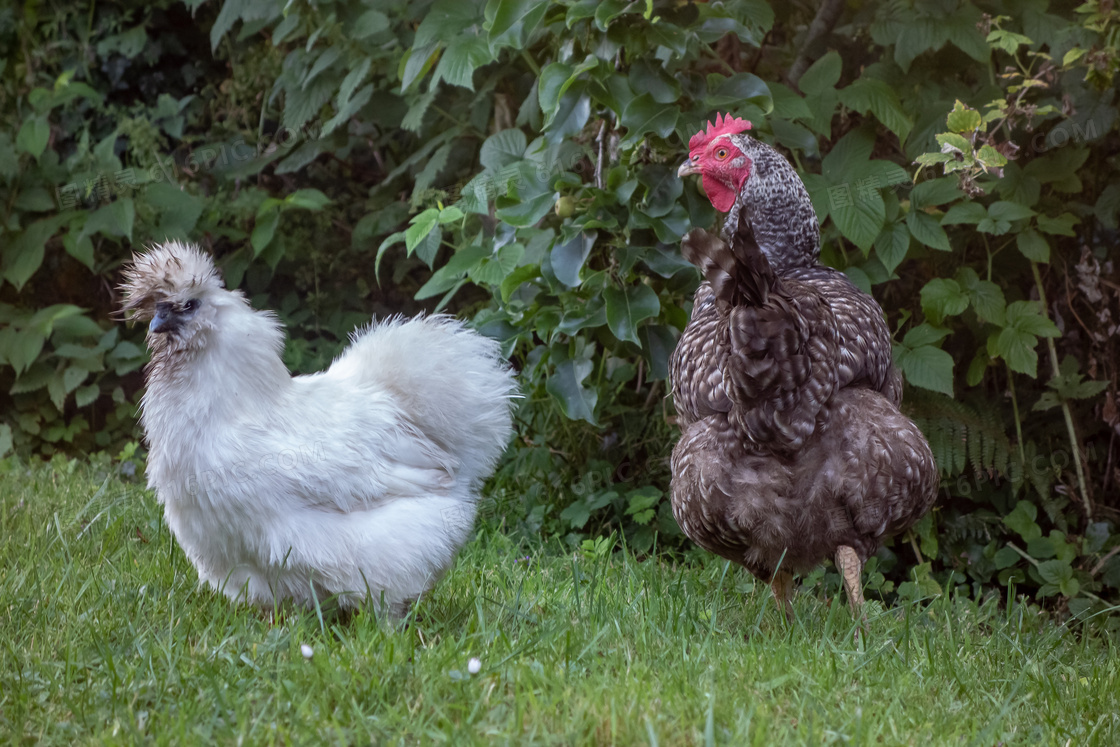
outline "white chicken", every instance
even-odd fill
[[[135,258],[125,272],[123,312],[150,323],[147,340],[151,353],[140,417],[149,447],[148,481],[163,506],[169,527],[204,582],[233,598],[269,607],[287,598],[306,606],[335,597],[342,609],[354,608],[370,597],[379,608],[398,616],[448,568],[472,529],[480,485],[491,473],[511,434],[510,399],[516,396],[513,375],[495,343],[443,315],[382,321],[354,334],[350,345],[325,372],[292,377],[281,360],[284,332],[274,313],[252,309],[242,293],[226,289],[210,257],[194,246],[171,241]]]

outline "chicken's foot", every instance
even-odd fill
[[[862,590],[861,575],[863,564],[854,548],[847,546],[841,546],[836,550],[835,559],[835,564],[840,573],[847,596],[854,616],[861,616],[864,599]]]
[[[783,613],[787,622],[792,622],[792,607],[791,600],[793,589],[793,575],[787,571],[779,570],[772,576],[771,586],[772,592],[779,608]]]

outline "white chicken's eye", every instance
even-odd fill
[[[197,308],[199,303],[197,299],[190,299],[185,303],[183,307],[185,311],[192,311]]]

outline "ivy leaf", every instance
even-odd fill
[[[649,286],[640,283],[623,288],[612,286],[604,290],[608,326],[617,339],[624,341],[628,341],[640,346],[638,335],[638,323],[645,319],[656,316],[660,310],[660,303],[657,295]]]
[[[597,233],[593,231],[579,233],[569,241],[562,244],[556,244],[550,252],[550,259],[553,272],[556,278],[571,289],[581,284],[580,272],[596,241]]]
[[[628,131],[624,141],[619,146],[624,149],[632,147],[648,133],[652,133],[661,138],[668,138],[675,130],[678,119],[678,108],[659,104],[650,94],[643,94],[632,99],[622,114],[621,121]]]
[[[593,369],[593,362],[583,358],[572,359],[567,357],[566,349],[560,348],[553,351],[554,358],[560,358],[546,384],[546,391],[557,401],[568,420],[583,420],[596,425],[594,413],[598,394],[597,390],[585,387],[583,383]]]

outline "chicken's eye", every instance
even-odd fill
[[[183,307],[184,311],[194,311],[198,306],[200,302],[196,299],[190,299],[185,303]]]
[[[726,158],[729,154],[728,149],[724,148],[720,148],[716,151],[715,155],[717,159],[722,160]]]

